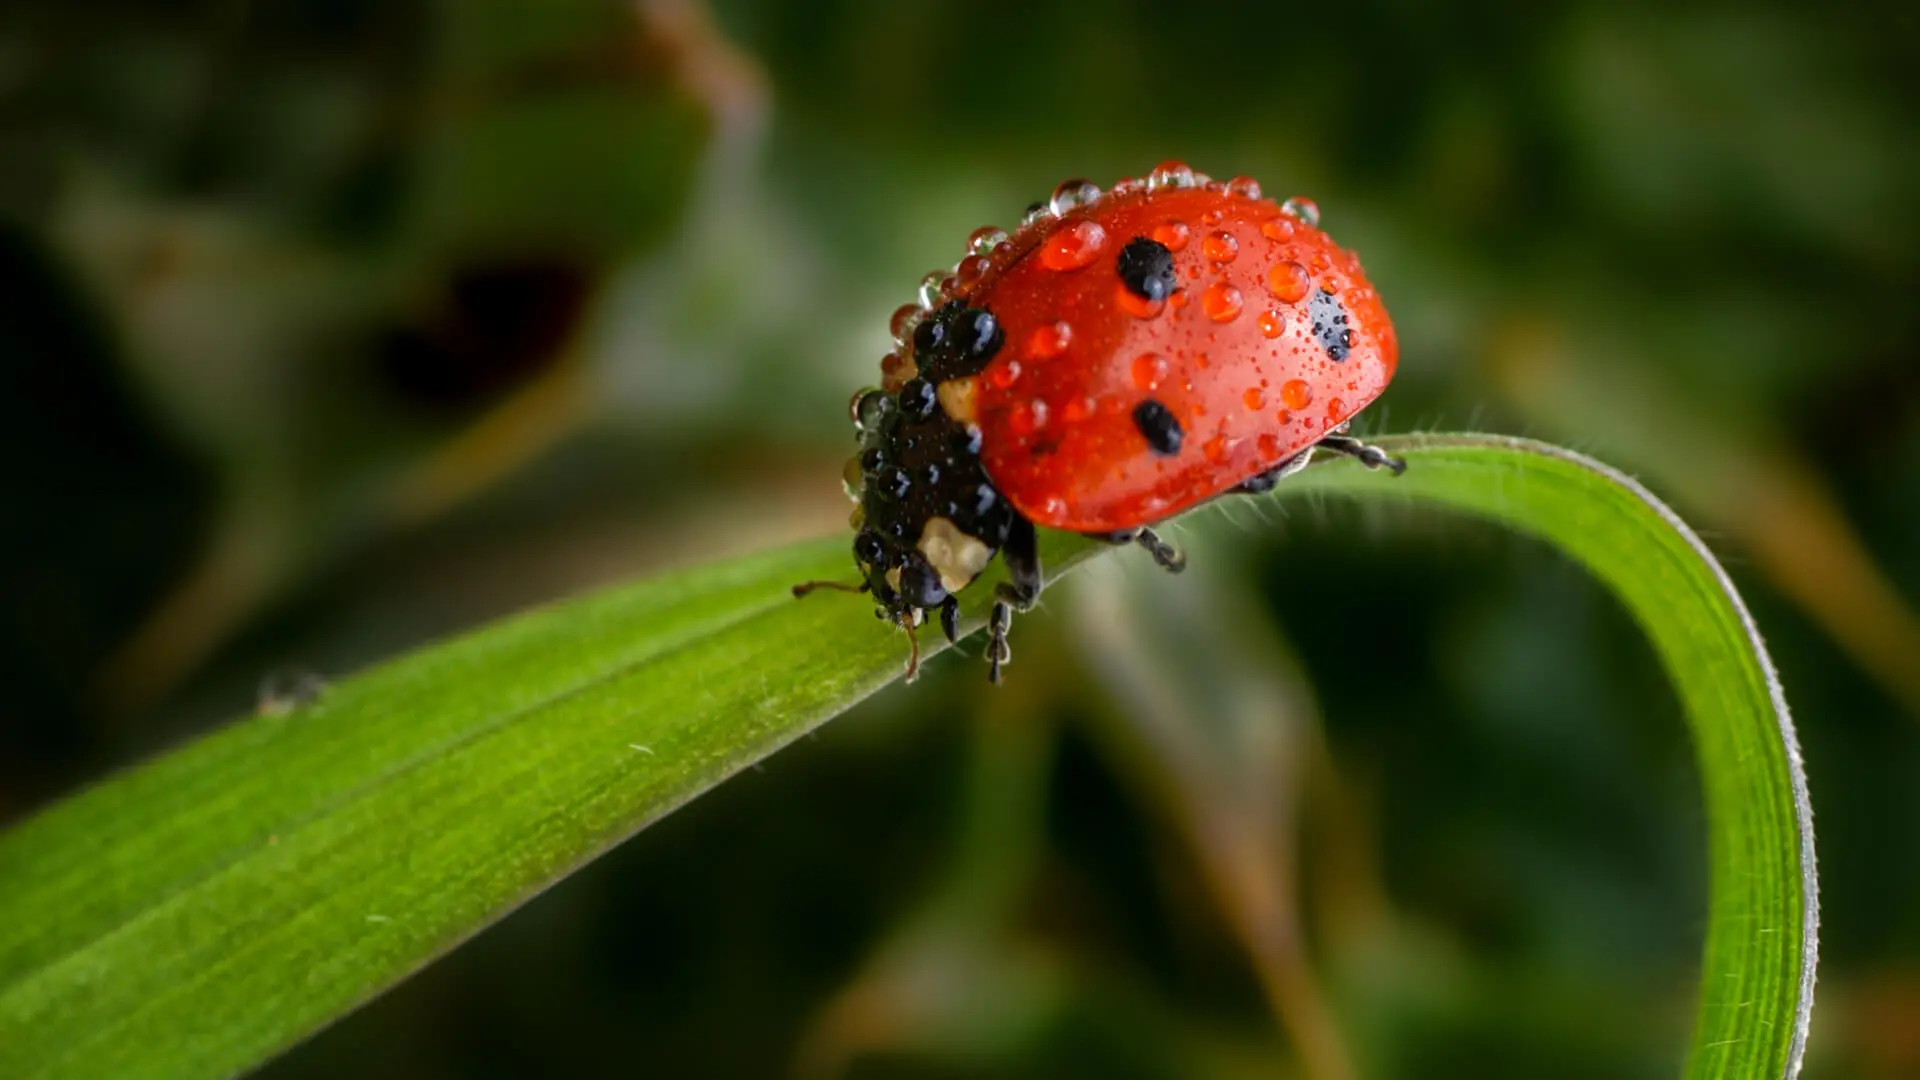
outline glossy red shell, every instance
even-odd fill
[[[1395,373],[1398,347],[1389,317],[1355,257],[1309,222],[1271,202],[1210,186],[1149,191],[1135,184],[1016,234],[963,288],[954,282],[946,294],[992,311],[1005,333],[1005,344],[974,381],[971,419],[982,429],[982,464],[1003,495],[1036,525],[1083,532],[1116,531],[1154,522],[1215,496],[1285,461],[1341,424],[1380,394]],[[1126,287],[1117,268],[1121,249],[1136,236],[1153,239],[1173,252],[1176,289],[1163,301],[1152,303]],[[1183,431],[1177,454],[1155,454],[1132,416],[1149,397],[1170,409]],[[1317,312],[1346,312],[1345,359],[1330,357],[1325,332],[1315,334],[1316,296],[1325,290]]]

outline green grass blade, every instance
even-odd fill
[[[395,661],[333,686],[317,703],[284,716],[258,716],[81,793],[0,837],[0,1077],[196,1077],[228,1075],[261,1062],[430,961],[606,848],[898,677],[904,644],[856,598],[826,594],[795,603],[786,588],[797,579],[848,576],[844,540],[835,538],[637,584],[535,612]],[[1810,821],[1789,721],[1758,637],[1725,576],[1687,529],[1630,481],[1575,455],[1530,443],[1475,436],[1397,439],[1414,466],[1399,482],[1339,464],[1291,480],[1292,490],[1419,497],[1499,519],[1558,543],[1614,587],[1649,630],[1686,703],[1706,779],[1714,874],[1702,1007],[1689,1076],[1785,1075],[1798,1065],[1811,993],[1814,907]],[[1049,537],[1046,556],[1057,571],[1094,549],[1075,537]],[[971,590],[976,624],[988,590]]]
[[[1690,1078],[1793,1077],[1800,1069],[1813,999],[1818,915],[1811,809],[1797,740],[1779,682],[1754,622],[1726,573],[1694,532],[1632,478],[1580,454],[1524,439],[1475,435],[1431,435],[1381,440],[1410,461],[1408,473],[1397,479],[1344,464],[1302,473],[1290,490],[1410,498],[1480,515],[1546,540],[1581,562],[1620,598],[1650,637],[1685,706],[1705,791],[1709,835],[1710,903],[1696,1026],[1686,1074]]]

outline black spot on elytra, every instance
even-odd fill
[[[1164,245],[1145,237],[1134,237],[1121,251],[1117,260],[1117,269],[1123,285],[1131,292],[1150,301],[1162,301],[1174,290],[1175,278],[1172,252]]]
[[[916,328],[914,335],[914,360],[921,376],[936,383],[979,374],[1003,345],[1005,336],[994,315],[984,308],[968,307],[959,301],[952,301],[933,313]]]
[[[1355,342],[1355,335],[1349,326],[1349,313],[1337,296],[1323,288],[1314,294],[1309,307],[1312,333],[1333,361],[1338,362],[1347,358]]]
[[[1150,447],[1156,453],[1166,457],[1179,454],[1183,439],[1183,431],[1177,419],[1165,405],[1154,399],[1149,398],[1136,407],[1132,414],[1133,420]]]

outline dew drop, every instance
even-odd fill
[[[1288,260],[1276,264],[1268,270],[1267,287],[1273,297],[1286,303],[1296,303],[1306,297],[1311,287],[1311,276],[1306,268],[1294,261]]]
[[[1066,321],[1056,321],[1035,328],[1028,337],[1026,352],[1031,359],[1040,360],[1052,359],[1064,353],[1072,342],[1072,326]]]
[[[1344,403],[1340,397],[1335,397],[1328,400],[1326,412],[1329,422],[1336,422],[1343,417]]]
[[[1202,249],[1207,258],[1216,262],[1224,263],[1232,261],[1238,253],[1238,241],[1230,232],[1217,231],[1210,234],[1203,240]]]
[[[899,351],[887,353],[881,360],[880,365],[883,381],[883,388],[896,389],[917,374],[917,366]]]
[[[1023,229],[1033,228],[1053,219],[1053,214],[1047,203],[1041,202],[1036,202],[1029,207],[1020,220],[1019,227]]]
[[[974,231],[968,238],[968,248],[971,254],[982,255],[991,254],[998,246],[1008,240],[1008,234],[1003,230],[994,226],[986,226]]]
[[[1216,282],[1204,291],[1201,301],[1202,309],[1211,320],[1218,323],[1232,322],[1241,313],[1243,306],[1242,294],[1238,289],[1224,282]]]
[[[1150,298],[1141,296],[1128,289],[1123,283],[1115,286],[1115,303],[1123,311],[1136,318],[1147,319],[1158,317],[1166,307],[1166,298]]]
[[[1058,271],[1076,270],[1087,266],[1098,258],[1106,245],[1107,235],[1103,227],[1092,220],[1080,220],[1058,230],[1046,240],[1041,252],[1040,261],[1047,269]]]
[[[1088,180],[1075,178],[1065,181],[1056,187],[1049,200],[1049,207],[1054,216],[1063,217],[1074,210],[1090,205],[1098,199],[1102,193],[1100,188]]]
[[[935,270],[927,273],[920,281],[917,294],[918,306],[929,311],[939,303],[942,283],[949,273],[945,270]]]
[[[905,304],[896,309],[891,316],[889,325],[891,334],[896,344],[904,348],[911,340],[912,333],[926,312],[918,304]]]
[[[956,267],[955,276],[958,287],[969,288],[978,282],[991,267],[991,260],[983,255],[972,255],[962,260]]]
[[[1263,433],[1258,437],[1256,445],[1263,460],[1272,461],[1278,458],[1281,452],[1280,443],[1277,437],[1270,433]]]
[[[1204,225],[1215,226],[1219,224],[1224,218],[1224,212],[1217,208],[1207,210],[1202,215],[1201,220]]]
[[[1097,406],[1093,399],[1083,396],[1072,398],[1062,410],[1062,418],[1069,423],[1078,423],[1084,420],[1095,412]]]
[[[1212,463],[1218,464],[1224,461],[1227,455],[1227,441],[1224,435],[1216,435],[1206,441],[1202,448],[1204,456]]]
[[[1174,253],[1183,250],[1189,241],[1190,231],[1186,223],[1177,219],[1168,219],[1155,226],[1151,234],[1152,239]]]
[[[1320,220],[1320,209],[1312,199],[1301,196],[1294,196],[1286,200],[1282,205],[1282,211],[1302,221],[1309,226],[1318,227]]]
[[[1148,191],[1191,188],[1196,185],[1196,178],[1192,169],[1183,162],[1170,160],[1157,165],[1148,176]]]
[[[1227,190],[1230,194],[1247,199],[1259,199],[1262,195],[1262,189],[1256,180],[1247,176],[1236,176],[1227,183]]]
[[[1268,310],[1261,313],[1258,319],[1258,326],[1262,334],[1267,338],[1271,339],[1280,337],[1285,331],[1286,325],[1285,317],[1278,310]]]
[[[1264,392],[1259,387],[1250,387],[1242,395],[1243,402],[1248,409],[1254,411],[1260,411],[1265,407],[1266,401]]]
[[[1016,435],[1027,435],[1044,427],[1048,419],[1048,410],[1045,402],[1037,399],[1015,403],[1009,411],[1007,419],[1008,428]]]
[[[1001,363],[990,366],[986,376],[991,385],[998,389],[1004,390],[1015,384],[1022,376],[1023,370],[1019,362],[1010,358]]]
[[[1175,311],[1183,310],[1187,306],[1191,299],[1189,291],[1183,288],[1176,288],[1168,295],[1168,302]]]
[[[1276,217],[1263,222],[1261,226],[1261,231],[1263,235],[1272,240],[1285,242],[1294,238],[1294,228],[1291,219],[1284,217]]]
[[[1297,411],[1305,409],[1312,401],[1312,392],[1310,386],[1302,379],[1291,379],[1282,384],[1280,392],[1282,404],[1289,410]]]
[[[1131,365],[1131,377],[1136,387],[1147,392],[1154,392],[1167,375],[1168,367],[1166,360],[1157,353],[1147,352],[1136,357]]]

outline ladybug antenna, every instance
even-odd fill
[[[870,585],[864,581],[857,586],[829,580],[816,580],[802,583],[792,586],[792,594],[796,597],[802,597],[818,589],[826,589],[850,593],[863,593],[868,591]]]

